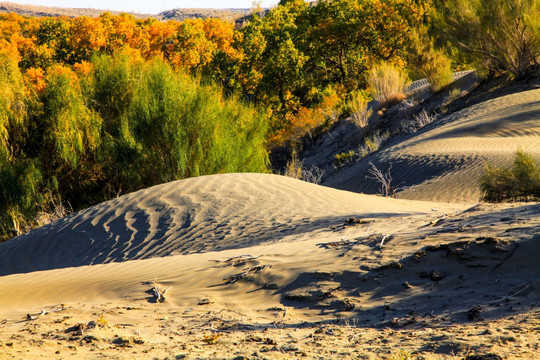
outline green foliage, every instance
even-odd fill
[[[365,146],[368,152],[370,153],[375,151],[378,150],[379,144],[373,139],[374,135],[371,136],[365,139]]]
[[[310,68],[314,69],[314,79],[319,79],[325,82],[343,84],[347,90],[354,90],[365,84],[365,72],[381,61],[389,61],[400,63],[406,56],[406,44],[411,38],[411,29],[418,24],[426,10],[426,5],[418,2],[395,0],[336,0],[334,1],[319,1],[310,13],[310,22],[311,26],[308,34],[310,42]]]
[[[432,90],[438,91],[447,85],[452,82],[452,61],[442,49],[436,49],[434,45],[425,28],[419,28],[411,45],[409,57],[409,63],[411,74],[415,79],[426,78],[430,81]]]
[[[148,153],[147,161],[159,161],[163,167],[161,175],[170,179],[233,171],[264,171],[264,156],[254,150],[246,136],[254,135],[249,140],[254,142],[259,146],[263,145],[264,133],[261,118],[251,109],[243,107],[244,113],[236,109],[243,108],[238,101],[232,98],[225,105],[219,92],[209,87],[199,85],[189,78],[182,75],[175,75],[165,63],[154,62],[137,93],[129,117],[133,124],[134,134]],[[156,143],[155,138],[167,139],[165,142]]]
[[[428,54],[428,59],[424,70],[429,81],[431,85],[432,91],[438,91],[440,90],[452,82],[452,74],[451,63],[450,61],[441,50],[436,50]]]
[[[387,141],[390,136],[390,132],[388,131],[383,133],[377,132],[370,135],[364,139],[364,145],[360,146],[358,152],[360,157],[363,158],[372,153],[376,151]]]
[[[484,200],[491,202],[534,200],[540,199],[540,167],[534,160],[532,156],[521,151],[517,151],[512,169],[496,168],[489,165],[480,179],[480,188],[483,194]]]
[[[420,359],[423,357],[419,357],[412,354],[406,351],[402,350],[402,351],[395,352],[395,353],[389,356],[384,358],[384,360],[413,360]]]
[[[266,172],[268,157],[265,146],[267,118],[257,110],[233,96],[225,98],[218,87],[203,84],[160,60],[148,61],[118,53],[114,56],[99,56],[94,58],[90,73],[80,76],[69,67],[56,65],[48,69],[44,89],[27,98],[21,75],[14,61],[3,61],[0,70],[0,90],[4,96],[0,100],[0,238],[8,238],[41,221],[45,212],[57,213],[64,203],[69,203],[77,210],[121,194],[164,182],[195,176],[231,172]]]
[[[437,13],[435,24],[436,32],[442,39],[459,46],[464,50],[481,58],[493,69],[501,69],[509,72],[518,77],[524,75],[533,67],[538,67],[540,59],[540,0],[452,0],[448,1],[436,0]]]
[[[71,58],[73,50],[69,45],[70,29],[70,23],[58,18],[45,18],[40,24],[39,28],[36,32],[36,45],[43,47],[48,47],[52,50],[51,59],[57,62],[71,63]],[[46,63],[31,65],[35,67],[37,66],[44,67],[43,65],[51,65]],[[28,65],[23,67],[30,67]]]
[[[245,58],[242,62],[239,81],[248,83],[243,87],[251,98],[267,107],[272,118],[269,134],[273,135],[288,129],[298,111],[303,107],[316,108],[324,101],[323,93],[327,88],[339,89],[340,96],[344,101],[347,94],[365,87],[367,71],[380,61],[388,61],[403,67],[407,56],[407,44],[411,39],[411,29],[420,23],[428,8],[425,3],[409,0],[347,0],[319,1],[315,6],[308,6],[305,1],[283,1],[262,19],[256,18],[242,29]]]
[[[111,193],[126,192],[156,184],[188,177],[227,172],[262,172],[266,171],[267,155],[265,149],[266,124],[264,116],[232,96],[225,100],[218,89],[200,84],[188,76],[174,71],[169,65],[158,60],[148,63],[128,64],[123,56],[103,59],[96,63],[96,73],[103,79],[119,77],[126,81],[120,83],[124,90],[121,105],[116,102],[118,91],[114,86],[94,88],[94,94],[106,103],[113,102],[116,106],[102,107],[98,104],[98,112],[105,119],[115,119],[115,122],[108,122],[105,142],[100,155],[105,167],[105,176],[109,177],[107,184]],[[93,86],[99,86],[103,81],[96,81]]]
[[[305,52],[304,40],[306,25],[307,4],[302,1],[290,1],[273,9],[262,20],[257,17],[241,30],[244,36],[243,46],[246,56],[242,65],[242,74],[241,82],[246,82],[245,90],[253,96],[255,101],[268,105],[274,115],[275,120],[271,125],[271,131],[275,133],[288,125],[282,121],[287,114],[294,113],[298,108],[300,100],[296,90],[305,86],[305,67],[308,57]]]
[[[203,340],[206,344],[211,345],[216,344],[221,336],[223,335],[221,334],[212,334],[208,335],[204,335],[203,337]]]
[[[371,99],[365,91],[356,91],[349,94],[349,100],[347,103],[347,111],[351,116],[355,124],[359,127],[365,127],[368,123],[369,119],[373,113],[372,109],[368,108],[368,104]]]
[[[23,125],[26,114],[26,99],[23,81],[21,73],[18,68],[16,61],[6,52],[0,51],[0,160],[6,161],[14,155],[12,152],[17,149],[12,149],[23,130]]]
[[[43,163],[46,164],[45,168],[50,169],[66,168],[70,170],[78,167],[82,156],[85,152],[94,150],[99,144],[101,120],[87,108],[77,77],[70,69],[61,66],[50,69],[46,87],[40,97],[43,104],[43,114],[36,120],[40,122],[39,127],[41,132],[43,145]]]
[[[31,114],[30,119],[32,125],[29,129],[29,134],[26,144],[27,151],[26,155],[34,159],[38,159],[40,171],[44,178],[46,188],[59,202],[63,198],[69,199],[77,207],[84,203],[80,198],[86,193],[90,192],[91,187],[95,181],[96,165],[93,159],[94,155],[101,143],[101,130],[102,122],[95,112],[88,108],[77,75],[67,67],[56,66],[49,69],[45,88],[39,95],[38,100],[41,106]]]
[[[40,176],[34,171],[33,167],[21,158],[21,143],[26,135],[25,129],[27,112],[26,105],[26,98],[22,76],[17,66],[16,60],[7,53],[0,50],[0,238],[15,235],[10,229],[18,228],[19,221],[23,213],[32,205],[30,198],[35,192],[35,186]]]
[[[104,55],[97,56],[92,59],[93,68],[86,85],[85,93],[92,99],[91,105],[94,110],[99,113],[103,120],[106,132],[117,137],[121,128],[121,119],[125,115],[133,97],[136,83],[135,79],[140,78],[143,67],[140,63],[142,59],[133,59],[126,53],[119,53],[114,58]]]
[[[334,164],[336,167],[340,167],[345,165],[351,163],[352,160],[355,154],[353,150],[351,150],[347,152],[343,152],[335,155],[334,160]]]

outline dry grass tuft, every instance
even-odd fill
[[[370,70],[368,74],[367,81],[375,99],[377,99],[384,106],[389,107],[398,103],[405,99],[405,93],[409,83],[407,76],[400,72],[398,68],[388,63],[383,62]]]
[[[349,103],[349,105],[351,112],[351,116],[355,124],[359,127],[364,128],[368,123],[370,118],[373,113],[372,109],[369,109],[368,106],[369,99],[361,94],[355,94],[352,99]]]

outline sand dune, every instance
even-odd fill
[[[444,117],[414,134],[396,137],[382,150],[329,178],[323,185],[346,190],[365,193],[377,193],[380,189],[375,181],[366,178],[370,160],[379,168],[385,170],[392,164],[393,185],[400,189],[397,197],[410,199],[470,203],[476,203],[479,199],[478,179],[486,165],[490,163],[496,166],[510,166],[516,150],[521,149],[540,159],[540,89],[505,96],[489,100]]]
[[[517,147],[539,156],[540,149],[538,120],[540,89],[487,101],[446,117],[415,134],[399,138],[369,159],[380,165],[391,163],[395,184],[411,186],[393,198],[359,194],[269,174],[233,174],[198,177],[156,186],[108,201],[0,244],[0,358],[124,359],[297,358],[384,359],[418,355],[425,359],[463,359],[477,354],[480,359],[535,359],[540,352],[539,320],[540,203],[472,204],[478,197],[476,179],[487,160],[496,165],[509,164]],[[377,184],[365,180],[365,163],[360,162],[330,179],[326,185],[377,192]],[[167,298],[158,303],[154,289]],[[466,204],[448,203],[456,199]]]
[[[49,270],[0,276],[0,357],[30,358],[27,352],[43,354],[44,358],[56,358],[58,350],[64,358],[192,358],[199,359],[247,356],[278,358],[304,357],[311,358],[352,358],[388,355],[398,349],[425,354],[427,359],[457,359],[468,353],[497,353],[509,358],[531,358],[540,345],[534,330],[538,320],[539,265],[535,255],[540,251],[537,230],[540,226],[539,204],[518,204],[469,206],[386,198],[349,193],[273,175],[231,174],[184,180],[137,192],[94,207],[49,226],[40,239],[41,230],[1,245],[2,263],[17,259],[19,268],[27,270],[43,262]],[[97,227],[93,245],[76,246],[75,228],[91,230],[92,222]],[[156,303],[152,287],[167,289],[165,303]],[[501,342],[502,337],[518,336],[512,325],[519,319],[519,339]],[[161,231],[160,221],[169,221],[170,232]],[[93,258],[101,264],[73,265]],[[218,232],[214,237],[200,236],[201,231]],[[191,239],[207,243],[194,248]],[[207,343],[213,334],[217,336],[215,345]],[[123,256],[116,255],[125,241]],[[28,258],[18,256],[16,245]],[[60,256],[53,256],[64,246]]]
[[[348,217],[359,216],[373,218],[399,216],[429,212],[432,205],[427,203],[399,202],[331,189],[276,175],[252,174],[229,174],[188,179],[152,187],[95,206],[56,222],[30,232],[8,242],[0,244],[0,274],[6,274],[149,258],[246,247],[279,241],[299,241]]]

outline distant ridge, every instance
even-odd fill
[[[249,9],[211,9],[189,8],[176,8],[178,9],[169,10],[159,13],[156,17],[162,20],[173,20],[182,21],[186,19],[203,18],[218,18],[231,20],[235,20],[238,18],[243,17],[249,14],[251,10]]]
[[[67,8],[27,5],[8,2],[0,2],[0,13],[15,13],[23,16],[44,17],[57,17],[61,16],[74,17],[82,16],[97,17],[106,12],[116,15],[123,13],[127,13],[137,18],[154,18],[165,21],[170,20],[182,21],[186,19],[205,18],[218,18],[231,20],[233,21],[248,14],[251,9],[199,9],[195,8],[175,9],[165,11],[158,14],[146,14],[127,12],[112,11],[104,9],[76,8]]]
[[[80,8],[65,8],[55,7],[39,6],[19,4],[10,2],[0,2],[0,13],[15,13],[23,16],[44,17],[56,17],[61,16],[74,17],[83,16],[96,17],[105,12],[109,12],[112,14],[117,15],[123,13],[123,12],[112,11],[100,9]],[[146,18],[151,17],[158,18],[158,15],[132,13],[128,13],[137,18]]]

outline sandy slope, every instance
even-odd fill
[[[385,170],[392,164],[391,172],[394,186],[405,190],[399,192],[398,197],[411,199],[469,203],[476,203],[480,196],[478,188],[478,179],[487,163],[497,166],[510,166],[517,148],[531,153],[540,160],[540,89],[536,89],[492,99],[441,118],[417,133],[393,139],[384,149],[329,178],[323,185],[346,190],[367,193],[378,193],[378,184],[374,181],[366,178],[370,160],[379,168]]]
[[[431,204],[423,203],[396,201],[331,189],[276,175],[250,174],[228,174],[188,179],[152,187],[97,205],[54,223],[35,230],[8,242],[0,244],[0,274],[5,274],[148,258],[246,247],[279,241],[284,242],[304,240],[347,217],[358,216],[374,218],[407,215],[430,212]]]
[[[509,163],[518,147],[540,157],[540,89],[486,101],[446,117],[415,134],[397,139],[369,159],[380,165],[391,163],[395,184],[411,186],[395,199],[348,192],[274,175],[254,174],[227,174],[188,179],[152,187],[98,205],[0,245],[0,358],[43,359],[195,359],[300,358],[381,359],[404,351],[420,359],[463,359],[469,355],[494,355],[485,359],[536,359],[540,353],[540,235],[540,203],[521,204],[473,205],[479,196],[475,180],[487,160],[498,166]],[[377,191],[377,184],[365,180],[366,163],[360,161],[324,184],[354,190]],[[166,302],[156,302],[153,287],[165,292]],[[406,200],[405,196],[430,201]]]
[[[0,358],[118,358],[264,358],[380,358],[401,349],[431,358],[461,358],[467,354],[497,353],[508,358],[529,358],[539,351],[540,308],[538,299],[540,266],[536,255],[540,250],[538,204],[524,204],[468,206],[385,198],[345,192],[274,175],[232,174],[190,179],[150,188],[104,203],[22,237],[0,245],[2,272],[0,279]],[[151,288],[167,289],[165,303],[156,303]],[[204,337],[218,336],[216,344],[208,344]],[[24,273],[39,268],[48,270]]]

